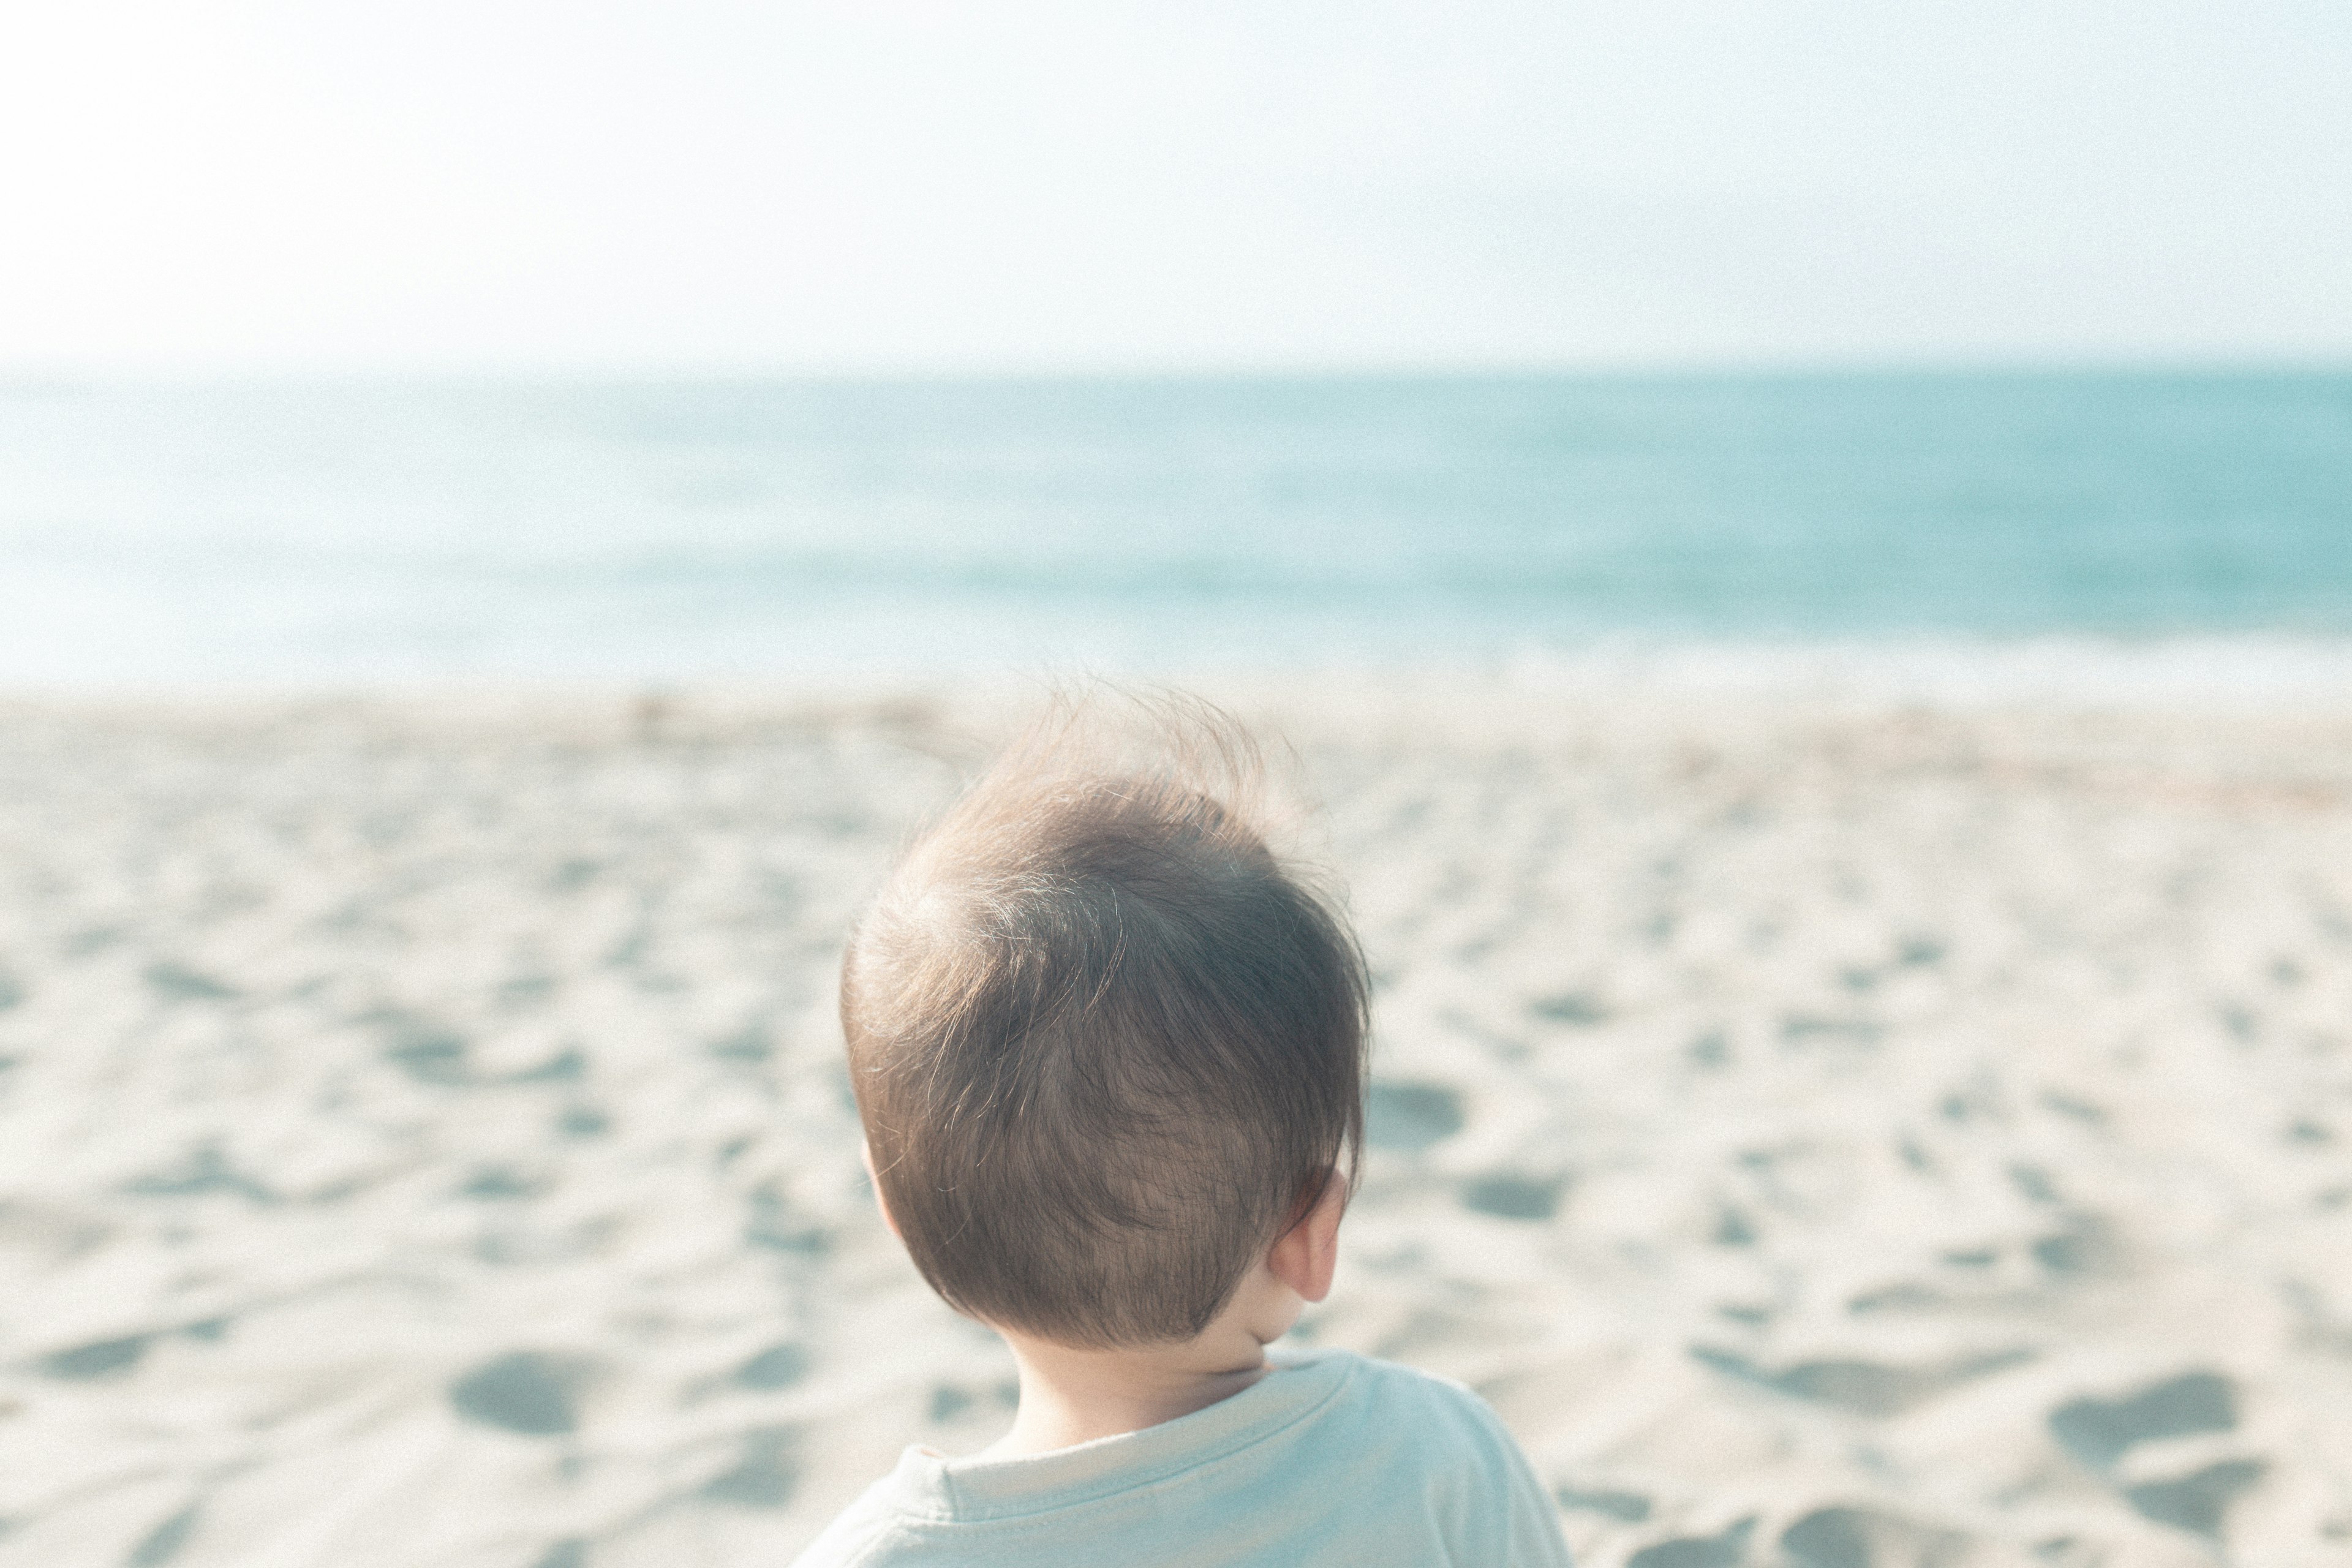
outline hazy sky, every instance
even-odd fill
[[[0,370],[380,367],[974,370],[2352,357],[2352,8],[2339,0],[1906,3],[1212,0],[731,3],[728,0],[76,0],[13,11],[0,51]]]

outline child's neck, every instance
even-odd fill
[[[1197,1339],[1141,1349],[1094,1350],[1069,1347],[1010,1332],[1004,1334],[1019,1369],[1020,1401],[1012,1429],[980,1457],[992,1458],[1027,1457],[1110,1436],[1137,1431],[1204,1408],[1249,1387],[1267,1372],[1263,1342],[1240,1323],[1222,1319]]]

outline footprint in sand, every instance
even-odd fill
[[[743,1236],[748,1244],[765,1249],[814,1258],[823,1257],[832,1246],[832,1238],[824,1226],[794,1206],[773,1184],[764,1184],[751,1193],[747,1203],[748,1212]]]
[[[1958,1562],[1969,1547],[1966,1536],[1872,1510],[1851,1507],[1827,1507],[1808,1513],[1792,1523],[1780,1537],[1780,1546],[1790,1568],[1867,1568],[1901,1563],[1931,1564]]]
[[[194,1534],[201,1514],[201,1501],[191,1501],[178,1511],[161,1521],[135,1544],[124,1560],[125,1568],[159,1568],[177,1555]]]
[[[163,960],[148,964],[143,976],[150,987],[163,999],[172,1002],[188,1002],[234,999],[240,994],[236,989],[212,976],[176,962]]]
[[[782,1509],[789,1504],[799,1484],[800,1468],[795,1456],[799,1436],[797,1427],[779,1426],[757,1428],[744,1435],[735,1465],[704,1483],[698,1495],[709,1500],[740,1507],[761,1509]]]
[[[600,1136],[611,1129],[611,1117],[594,1105],[576,1104],[566,1108],[556,1120],[556,1131],[567,1139],[578,1140]]]
[[[2236,1459],[2219,1462],[2174,1479],[2129,1486],[2123,1489],[2125,1500],[2135,1510],[2149,1520],[2219,1540],[2229,1504],[2267,1474],[2268,1465],[2256,1459]]]
[[[1694,1359],[1730,1376],[1800,1400],[1874,1416],[1896,1415],[1960,1385],[2033,1359],[2033,1352],[2021,1348],[1988,1352],[1927,1367],[1903,1367],[1860,1360],[1825,1360],[1802,1363],[1774,1372],[1734,1352],[1696,1345],[1689,1352]]]
[[[1463,1184],[1460,1200],[1465,1208],[1501,1218],[1528,1221],[1546,1221],[1557,1214],[1565,1183],[1559,1179],[1539,1179],[1506,1172],[1478,1176]]]
[[[2113,1401],[2084,1397],[2067,1402],[2050,1414],[2047,1426],[2061,1446],[2085,1466],[2104,1472],[2132,1447],[2145,1442],[2182,1436],[2234,1430],[2238,1420],[2234,1388],[2228,1379],[2211,1372],[2197,1371],[2176,1376]]]
[[[1417,1152],[1461,1131],[1465,1120],[1459,1094],[1447,1087],[1425,1082],[1375,1080],[1369,1089],[1366,1115],[1366,1139],[1372,1148]]]
[[[93,1342],[49,1353],[37,1363],[38,1370],[47,1376],[66,1381],[87,1381],[128,1374],[141,1363],[156,1335],[142,1333]]]
[[[2078,1462],[2103,1474],[2110,1472],[2129,1450],[2142,1444],[2169,1438],[2236,1430],[2239,1420],[2235,1386],[2221,1374],[2201,1370],[2178,1375],[2116,1399],[2078,1398],[2056,1408],[2047,1420],[2053,1436]],[[2267,1473],[2268,1465],[2254,1458],[2221,1460],[2177,1478],[2126,1485],[2119,1489],[2126,1503],[2146,1519],[2218,1540],[2230,1505]]]
[[[380,1029],[383,1037],[383,1057],[406,1073],[415,1082],[437,1087],[457,1087],[470,1083],[472,1077],[468,1065],[469,1042],[463,1033],[422,1017],[395,1009],[384,1009],[360,1020]]]
[[[468,1421],[527,1436],[560,1436],[572,1433],[578,1425],[576,1397],[591,1369],[582,1359],[532,1352],[513,1352],[484,1363],[461,1375],[449,1387],[449,1399],[458,1415]]]
[[[1650,1517],[1652,1507],[1650,1500],[1643,1494],[1607,1488],[1580,1489],[1561,1483],[1554,1489],[1554,1499],[1563,1510],[1595,1513],[1624,1523],[1642,1523]]]
[[[504,1201],[535,1196],[543,1187],[540,1181],[510,1165],[492,1164],[478,1168],[459,1191],[460,1196],[485,1201]]]
[[[2126,1253],[2112,1223],[2096,1214],[2078,1213],[2068,1216],[2064,1229],[2039,1237],[2028,1248],[2034,1260],[2053,1274],[2063,1277],[2112,1273],[2121,1267]]]
[[[230,1193],[257,1204],[268,1205],[278,1201],[278,1194],[253,1176],[236,1168],[216,1145],[207,1143],[197,1146],[176,1164],[152,1171],[124,1184],[124,1192],[142,1196],[192,1196],[215,1193]]]
[[[1739,1521],[1717,1535],[1707,1537],[1680,1537],[1655,1543],[1634,1552],[1626,1562],[1626,1568],[1739,1568],[1756,1522],[1752,1517]]]
[[[1685,1047],[1685,1055],[1695,1068],[1711,1071],[1720,1069],[1729,1065],[1731,1051],[1728,1037],[1724,1029],[1709,1029],[1696,1037]]]
[[[1535,1016],[1547,1021],[1580,1027],[1594,1026],[1609,1021],[1612,1011],[1601,998],[1588,992],[1570,992],[1532,1001],[1528,1010]]]
[[[787,1342],[772,1346],[753,1356],[736,1369],[730,1378],[737,1386],[754,1390],[768,1391],[790,1387],[803,1379],[809,1369],[810,1358],[805,1349],[798,1344]]]

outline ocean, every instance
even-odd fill
[[[1221,669],[1570,668],[1595,658],[1769,662],[1834,651],[1859,667],[1956,659],[2042,670],[2132,659],[2252,683],[2352,679],[2352,374],[2047,374],[834,382],[16,383],[0,388],[0,687],[317,688],[390,683],[888,679],[1073,668],[1170,678]]]

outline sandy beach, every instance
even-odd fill
[[[1580,1563],[1670,1568],[2352,1563],[2352,708],[2139,713],[1431,681],[1381,690],[1307,683],[1222,694],[1298,747],[1380,984],[1370,1155],[1334,1294],[1302,1333],[1460,1377],[1496,1404],[1554,1489]],[[1009,723],[1003,695],[815,701],[719,694],[0,703],[0,1563],[29,1568],[738,1568],[782,1563],[908,1442],[974,1449],[1005,1420],[1011,1366],[992,1338],[937,1304],[880,1227],[862,1177],[831,992],[844,927],[899,838]]]

